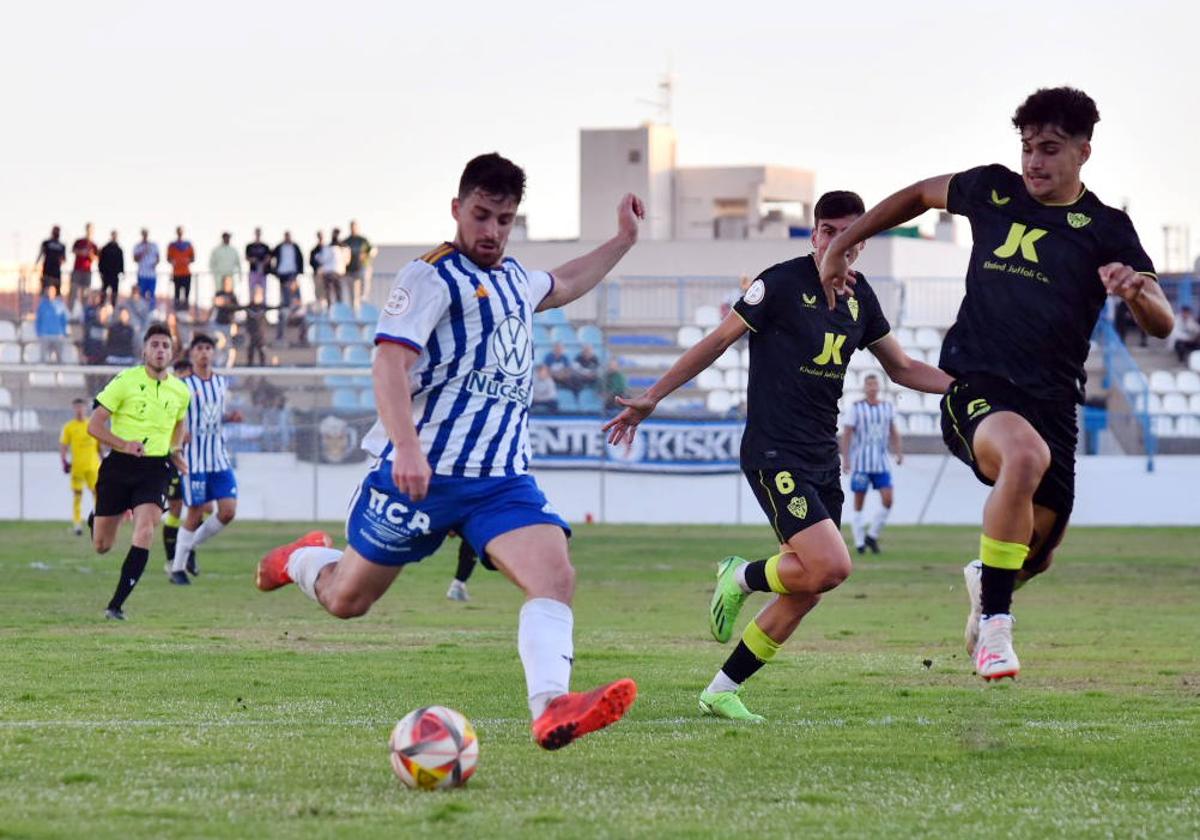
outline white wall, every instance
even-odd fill
[[[544,470],[535,473],[550,500],[569,521],[583,521],[589,514],[598,521],[653,523],[766,523],[741,475],[655,475],[640,473]],[[1155,473],[1146,473],[1143,459],[1120,456],[1081,457],[1077,470],[1077,500],[1073,523],[1083,525],[1200,525],[1200,496],[1194,489],[1200,466],[1199,456],[1165,456],[1157,459]],[[241,454],[239,461],[239,513],[243,518],[276,521],[340,521],[366,466],[315,466],[285,454]],[[943,456],[912,456],[895,472],[896,504],[890,521],[895,524],[977,524],[987,491],[960,462]],[[70,520],[69,480],[62,474],[57,452],[40,453],[0,453],[0,474],[8,478],[0,487],[0,519]]]

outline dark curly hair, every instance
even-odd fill
[[[477,156],[468,162],[461,176],[458,195],[460,200],[464,200],[477,189],[488,195],[499,198],[513,198],[519,206],[523,198],[526,180],[525,172],[518,165],[494,152]]]
[[[1075,88],[1065,86],[1054,88],[1043,88],[1030,95],[1017,109],[1012,118],[1012,124],[1020,132],[1030,129],[1036,131],[1047,126],[1056,126],[1069,136],[1091,139],[1094,126],[1100,118],[1095,101],[1084,92]]]

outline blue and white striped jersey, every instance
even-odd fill
[[[193,473],[206,473],[233,469],[225,444],[223,423],[228,382],[226,377],[215,374],[206,380],[194,374],[183,379],[191,395],[187,416],[187,428],[190,438],[184,452],[189,471]]]
[[[516,476],[527,472],[531,454],[527,426],[534,370],[532,330],[533,312],[554,286],[550,273],[527,270],[509,256],[493,269],[482,269],[448,243],[405,266],[397,275],[377,326],[375,342],[399,342],[421,353],[410,373],[414,423],[434,474],[465,477]],[[363,448],[376,457],[390,458],[392,447],[379,420],[364,438]]]
[[[894,416],[894,406],[889,402],[880,401],[873,405],[866,400],[860,400],[853,405],[846,421],[847,426],[854,429],[850,453],[850,466],[852,472],[877,473],[888,472],[890,468],[888,449],[889,435]]]

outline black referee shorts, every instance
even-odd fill
[[[181,501],[183,500],[182,484],[180,475],[173,462],[168,459],[170,476],[165,494],[166,502]]]
[[[98,517],[119,515],[142,504],[154,504],[165,508],[167,487],[173,471],[169,457],[137,457],[123,453],[113,452],[101,462],[97,484],[95,513]]]
[[[955,381],[941,402],[941,420],[943,440],[954,455],[972,468],[978,479],[986,485],[993,486],[994,482],[979,471],[973,449],[973,440],[976,429],[984,418],[1001,411],[1010,411],[1026,419],[1048,445],[1051,455],[1051,464],[1034,494],[1033,503],[1058,513],[1064,525],[1073,508],[1075,492],[1075,460],[1078,430],[1075,404],[1068,401],[1047,401],[1034,398],[1003,378],[985,374],[970,373]]]
[[[844,496],[841,486],[839,469],[835,467],[829,470],[812,470],[803,466],[766,469],[745,469],[744,473],[760,505],[770,520],[780,543],[786,543],[792,536],[826,519],[832,520],[839,529]]]

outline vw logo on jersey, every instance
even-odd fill
[[[503,373],[510,376],[521,376],[527,373],[531,367],[533,352],[529,331],[521,318],[511,315],[506,318],[494,329],[491,342],[491,350],[498,366]]]

